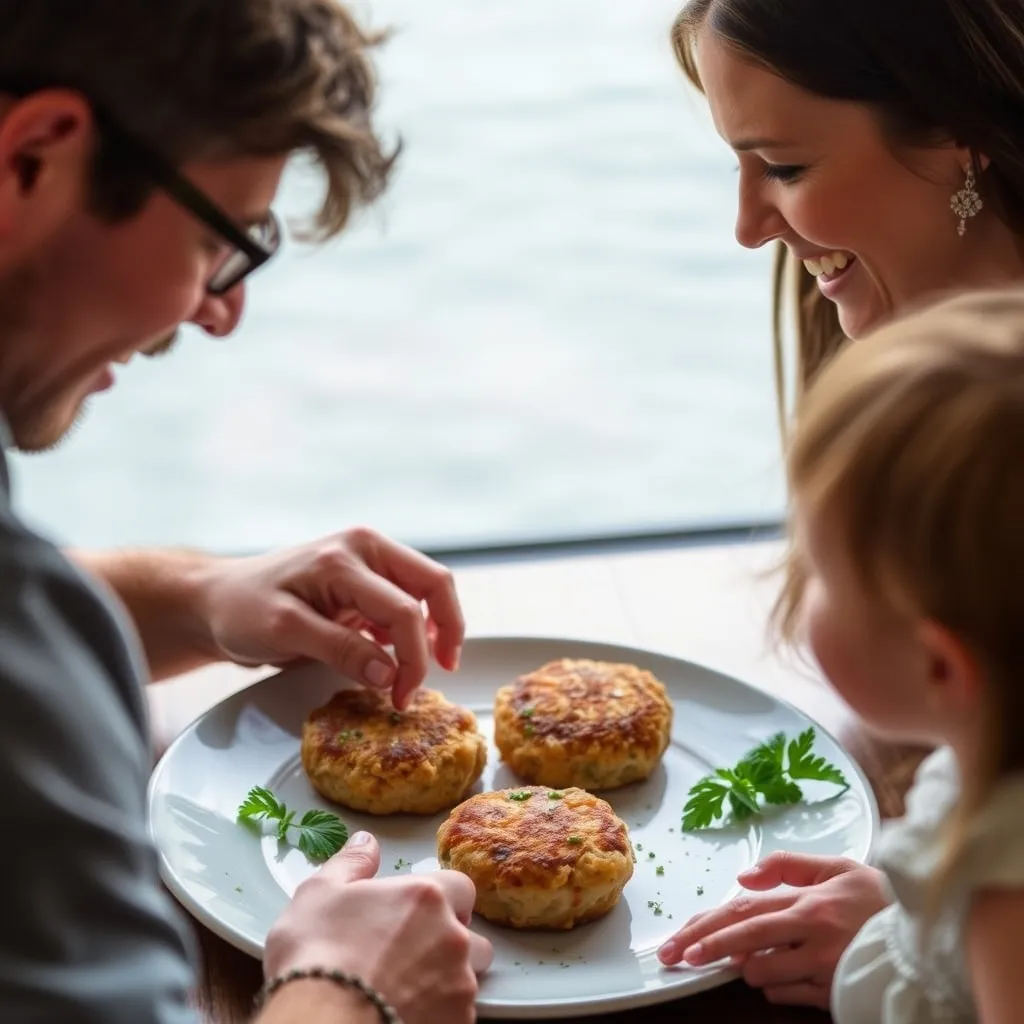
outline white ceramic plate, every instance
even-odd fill
[[[843,796],[789,809],[752,825],[693,835],[680,831],[681,811],[689,787],[714,767],[733,764],[748,748],[780,730],[792,736],[812,723],[793,707],[736,680],[685,661],[630,648],[567,640],[493,637],[468,641],[456,676],[436,672],[426,682],[476,712],[483,734],[493,737],[492,701],[497,687],[557,656],[631,662],[652,671],[666,686],[676,706],[672,742],[654,776],[645,783],[603,794],[627,823],[637,852],[637,867],[619,905],[606,918],[564,934],[521,933],[495,928],[476,918],[474,927],[494,942],[495,962],[482,982],[478,1009],[483,1017],[527,1019],[576,1016],[666,1001],[723,983],[735,975],[725,967],[664,969],[655,957],[658,946],[693,914],[723,903],[738,890],[736,874],[776,848],[865,860],[878,823],[877,807],[865,778],[850,757],[819,726],[816,750],[843,769],[852,786]],[[149,795],[150,820],[165,883],[194,916],[229,942],[258,958],[268,929],[299,883],[316,869],[300,852],[236,824],[236,810],[252,785],[267,785],[291,807],[333,809],[316,795],[304,777],[299,755],[301,728],[305,715],[344,683],[321,666],[306,666],[261,681],[216,706],[189,727],[166,752],[152,776]],[[376,818],[340,811],[349,828],[371,830],[382,844],[382,876],[436,870],[435,834],[445,816]],[[517,784],[492,745],[481,786],[492,790]],[[810,783],[807,797],[830,797],[835,787]]]

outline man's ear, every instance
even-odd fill
[[[0,239],[10,244],[31,244],[34,240],[46,237],[62,220],[81,206],[95,148],[95,127],[91,109],[84,97],[74,91],[53,89],[34,93],[27,97],[10,101],[0,112]]]
[[[925,663],[927,698],[933,712],[945,718],[974,714],[984,697],[983,674],[978,660],[963,641],[948,629],[936,623],[929,621],[920,625],[917,632]]]

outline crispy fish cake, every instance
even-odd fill
[[[451,704],[438,692],[420,688],[405,711],[397,712],[382,694],[361,688],[338,691],[327,704],[313,711],[303,726],[302,763],[312,785],[324,798],[355,810],[381,815],[400,813],[432,814],[455,805],[481,776],[486,760],[486,741],[478,730],[475,716],[467,709]]]
[[[474,910],[490,922],[519,929],[565,930],[603,916],[615,906],[634,871],[634,857],[626,826],[607,802],[578,788],[555,790],[544,787],[524,787],[477,794],[456,807],[438,830],[438,857],[442,867],[460,871],[472,879],[478,892]]]
[[[495,709],[495,741],[502,758],[519,777],[530,783],[556,787],[576,786],[590,790],[612,789],[650,777],[669,743],[673,711],[664,687],[652,674],[633,665],[583,660],[563,659],[549,663],[497,691]]]

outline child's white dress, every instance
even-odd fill
[[[832,1013],[836,1024],[937,1024],[941,1022],[970,1022],[976,1019],[968,972],[965,923],[971,891],[985,886],[1024,888],[1024,777],[1017,776],[1001,784],[971,832],[965,858],[923,952],[919,948],[919,920],[924,911],[929,879],[942,857],[941,827],[955,805],[959,787],[957,766],[951,750],[943,748],[930,755],[920,767],[908,798],[905,817],[884,825],[873,863],[887,874],[896,901],[867,922],[844,953],[837,967],[832,989]]]

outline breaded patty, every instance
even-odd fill
[[[563,659],[549,663],[497,691],[495,709],[495,741],[503,759],[517,776],[530,783],[556,787],[576,786],[590,790],[612,789],[650,777],[669,743],[673,710],[663,685],[652,674],[633,665],[583,660]]]
[[[567,929],[603,916],[615,906],[634,871],[634,857],[626,826],[607,802],[578,788],[555,790],[545,787],[528,787],[477,794],[456,807],[438,830],[438,857],[442,866],[465,873],[477,885],[476,912],[489,921],[519,929]]]
[[[400,813],[431,814],[455,805],[480,777],[486,762],[486,744],[472,712],[447,701],[440,692],[419,688],[406,711],[396,712],[384,695],[372,690],[348,689],[336,693],[327,704],[313,711],[303,726],[302,763],[312,785],[324,798],[355,810],[380,815]]]

